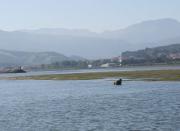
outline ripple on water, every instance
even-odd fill
[[[91,80],[89,81],[0,81],[1,85],[0,90],[0,124],[1,130],[10,131],[18,131],[20,130],[27,131],[31,130],[36,131],[57,131],[61,130],[66,131],[73,131],[78,130],[82,131],[89,130],[119,131],[120,130],[124,131],[131,130],[157,130],[168,131],[170,130],[175,131],[180,130],[180,87],[178,82],[125,82],[121,88],[114,88],[111,81],[99,80]]]

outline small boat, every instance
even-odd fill
[[[16,68],[8,68],[0,70],[0,73],[25,73],[27,72],[20,67]]]
[[[115,80],[114,85],[122,85],[122,79],[120,79],[116,81]]]

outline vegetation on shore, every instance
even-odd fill
[[[124,78],[136,80],[140,79],[142,80],[167,81],[180,81],[180,70],[154,70],[150,71],[131,71],[107,72],[101,72],[83,73],[63,74],[55,74],[45,75],[33,76],[29,76],[13,77],[7,79],[18,80],[87,80],[96,79],[111,78],[115,78],[119,77]]]
[[[142,50],[132,51],[127,51],[122,53],[121,57],[123,58],[122,63],[122,65],[154,65],[158,64],[171,65],[176,65],[180,64],[180,44],[173,44],[171,45],[165,46],[161,46],[153,48],[147,48]]]

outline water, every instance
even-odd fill
[[[126,131],[130,130],[147,131],[151,130],[156,131],[176,131],[180,130],[180,82],[157,82],[129,81],[125,81],[122,86],[118,87],[112,85],[112,81],[106,80],[95,80],[73,81],[37,81],[29,80],[20,81],[0,80],[0,130],[3,131]]]

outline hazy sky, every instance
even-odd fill
[[[180,21],[180,0],[0,0],[0,29],[7,30],[30,29],[47,27],[48,28],[57,28],[55,27],[62,28],[84,28],[96,31],[110,30],[122,28],[127,26],[131,24],[146,20],[152,19],[167,18],[172,18],[176,19]]]

